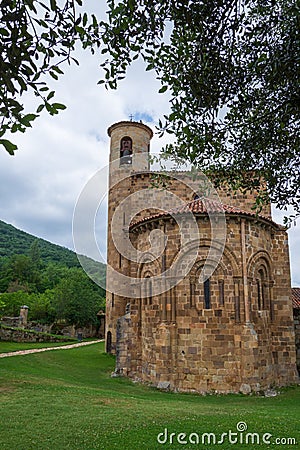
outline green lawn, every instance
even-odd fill
[[[165,393],[137,384],[125,379],[110,377],[114,364],[114,358],[103,353],[104,343],[73,349],[0,359],[1,420],[0,439],[1,449],[18,450],[59,450],[70,449],[74,450],[115,449],[119,450],[196,449],[250,449],[254,450],[272,448],[300,448],[300,429],[299,424],[300,386],[283,390],[279,396],[273,398],[253,397],[245,397],[240,395],[218,396],[203,396]],[[244,421],[248,427],[247,432],[237,434],[242,443],[230,445],[228,436],[223,437],[224,444],[206,445],[201,445],[202,433],[214,433],[219,441],[223,433],[236,432],[236,424]],[[265,433],[269,433],[273,436],[264,436],[271,444],[242,444],[248,433],[257,432],[261,441]],[[298,444],[294,445],[275,444],[275,438],[295,438]],[[157,435],[168,429],[168,444],[157,443]],[[177,442],[191,438],[194,443],[198,436],[200,440],[199,446],[193,443],[184,444]],[[236,435],[230,435],[232,443],[236,439]],[[170,443],[170,433],[175,433],[171,439],[174,444]],[[186,437],[178,434],[186,433]],[[164,435],[160,435],[163,442]]]

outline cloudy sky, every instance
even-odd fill
[[[159,118],[168,112],[168,98],[166,94],[158,94],[159,84],[152,73],[145,72],[142,64],[138,62],[131,68],[126,79],[122,81],[117,91],[106,91],[103,86],[96,86],[101,74],[99,68],[100,58],[80,51],[77,55],[80,61],[80,67],[74,66],[66,67],[65,74],[58,82],[52,82],[57,95],[54,100],[66,104],[68,108],[53,118],[44,113],[35,121],[32,129],[21,135],[14,135],[14,142],[18,144],[19,149],[13,157],[7,154],[4,150],[0,150],[0,219],[34,235],[73,249],[72,228],[72,218],[77,199],[89,180],[97,171],[107,165],[109,153],[109,140],[106,129],[112,124],[122,120],[129,120],[131,113],[136,121],[141,119],[154,130]],[[289,232],[292,269],[292,281],[294,286],[300,286],[300,233],[299,224],[292,227]],[[105,255],[106,238],[105,233],[106,225],[104,201],[99,215],[98,243],[101,253]],[[157,152],[168,141],[154,136],[151,146],[153,152]],[[274,218],[279,222],[282,214],[275,213]],[[30,104],[31,98],[25,99]]]

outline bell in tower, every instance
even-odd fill
[[[111,170],[116,176],[119,168],[123,171],[127,168],[134,171],[149,171],[149,157],[150,141],[153,135],[152,130],[146,125],[140,122],[128,121],[123,121],[114,124],[108,128],[108,134],[111,139],[110,146],[110,163],[112,163]]]
[[[120,165],[127,164],[132,164],[132,139],[128,136],[126,136],[121,139],[120,158]]]

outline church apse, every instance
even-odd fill
[[[111,290],[115,279],[108,279],[107,324],[111,352],[117,355],[116,373],[141,381],[183,392],[257,392],[271,386],[292,384],[298,380],[296,369],[288,251],[286,230],[274,223],[269,215],[256,215],[250,206],[256,200],[251,192],[240,196],[228,195],[221,189],[220,200],[199,195],[191,174],[185,172],[173,178],[169,185],[169,193],[163,210],[160,200],[164,193],[160,190],[151,189],[151,171],[145,159],[141,165],[135,166],[135,154],[147,155],[152,131],[145,125],[134,122],[121,122],[110,127],[111,145],[111,161],[131,157],[131,162],[117,164],[114,169],[116,174],[127,173],[110,189],[108,229],[108,263],[120,274],[126,276],[130,290],[121,292],[120,284]],[[137,194],[141,199],[141,213],[129,215],[136,205],[132,199],[124,210],[126,225],[120,223],[120,241],[129,238],[125,258],[113,242],[111,226],[113,215],[124,199]],[[230,206],[223,202],[229,198],[234,202]]]

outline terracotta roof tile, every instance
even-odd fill
[[[293,308],[298,309],[300,309],[300,288],[292,288],[292,298]]]
[[[150,220],[176,215],[190,213],[199,214],[204,213],[202,214],[220,213],[224,212],[230,214],[244,215],[252,217],[257,217],[263,219],[276,225],[272,220],[267,217],[260,215],[257,216],[254,211],[247,211],[236,207],[223,204],[217,200],[205,198],[200,198],[189,202],[181,206],[145,217],[131,224],[131,228],[135,225],[140,224],[146,222]]]
[[[248,212],[239,208],[223,204],[217,200],[204,198],[199,198],[188,203],[180,207],[175,208],[167,212],[174,214],[178,214],[191,212],[194,213],[218,213],[223,212],[242,214],[249,214],[255,217],[255,212]]]

